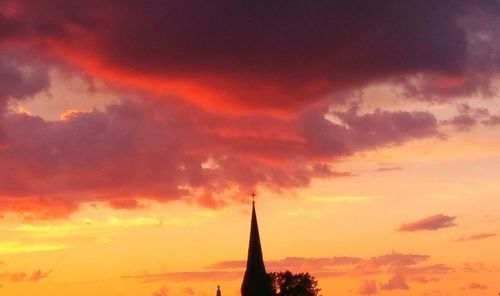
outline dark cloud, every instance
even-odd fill
[[[437,120],[431,113],[425,112],[406,112],[402,111],[390,112],[376,109],[373,113],[359,114],[357,108],[352,108],[345,112],[333,112],[331,115],[337,118],[340,124],[333,123],[323,116],[320,116],[316,113],[307,114],[304,121],[304,133],[306,138],[316,153],[325,155],[348,155],[353,151],[378,148],[389,140],[393,145],[402,143],[414,139],[439,136],[437,129]]]
[[[398,229],[398,231],[403,232],[409,232],[427,230],[436,230],[449,227],[456,226],[454,222],[457,216],[449,216],[441,214],[431,216],[414,222],[401,225]]]
[[[20,99],[31,96],[45,89],[49,86],[49,81],[47,72],[45,69],[41,69],[38,65],[31,65],[20,61],[19,58],[14,58],[7,55],[0,55],[0,79],[1,83],[0,92],[0,108],[6,107],[4,105],[8,99]]]
[[[117,1],[4,0],[0,21],[4,25],[0,34],[7,43],[37,45],[46,52],[61,56],[69,62],[81,66],[90,72],[113,81],[155,91],[173,90],[205,106],[213,106],[214,102],[234,107],[254,107],[276,109],[289,109],[303,106],[329,92],[362,85],[367,82],[416,74],[424,74],[428,86],[412,86],[418,90],[425,87],[424,93],[454,93],[458,90],[480,87],[480,81],[488,78],[493,70],[479,66],[488,64],[475,56],[498,56],[496,48],[490,46],[486,52],[488,42],[474,37],[474,31],[490,27],[497,20],[498,2],[494,0],[442,0],[378,1],[370,3],[360,0],[326,1],[274,1],[270,3],[251,2],[247,3],[221,0],[204,3],[180,0]],[[481,22],[478,17],[458,22],[466,16],[481,14]]]

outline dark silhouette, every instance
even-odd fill
[[[218,285],[217,288],[216,296],[222,296],[221,290],[220,289],[220,285]]]
[[[274,290],[275,296],[322,296],[318,293],[322,290],[318,288],[318,282],[313,276],[308,273],[303,273],[293,274],[289,271],[284,271],[286,272],[268,273],[273,286]]]
[[[252,205],[252,212],[250,236],[246,271],[241,288],[241,296],[273,296],[274,293],[270,279],[266,272],[264,264],[262,251],[255,208],[255,203],[253,200]],[[251,195],[255,198],[255,193]]]

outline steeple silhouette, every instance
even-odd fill
[[[266,272],[264,263],[256,214],[255,207],[255,202],[253,199],[252,204],[252,211],[250,235],[247,264],[246,270],[241,288],[241,296],[269,296],[273,295],[273,291],[270,280]],[[255,198],[255,194],[251,195]]]
[[[222,296],[221,290],[220,289],[220,285],[218,285],[217,288],[216,296]]]

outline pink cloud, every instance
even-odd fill
[[[414,222],[401,225],[398,229],[398,231],[403,232],[411,232],[425,230],[436,230],[449,227],[456,226],[454,222],[457,216],[449,216],[441,214],[431,216]]]

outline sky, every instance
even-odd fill
[[[496,0],[273,1],[111,0],[0,0],[0,294],[12,296],[50,295],[169,296],[215,295],[217,284],[227,296],[239,295],[248,245],[252,192],[257,192],[256,205],[267,271],[309,272],[318,279],[323,296],[364,295],[498,295],[500,272],[500,184],[500,2]]]

